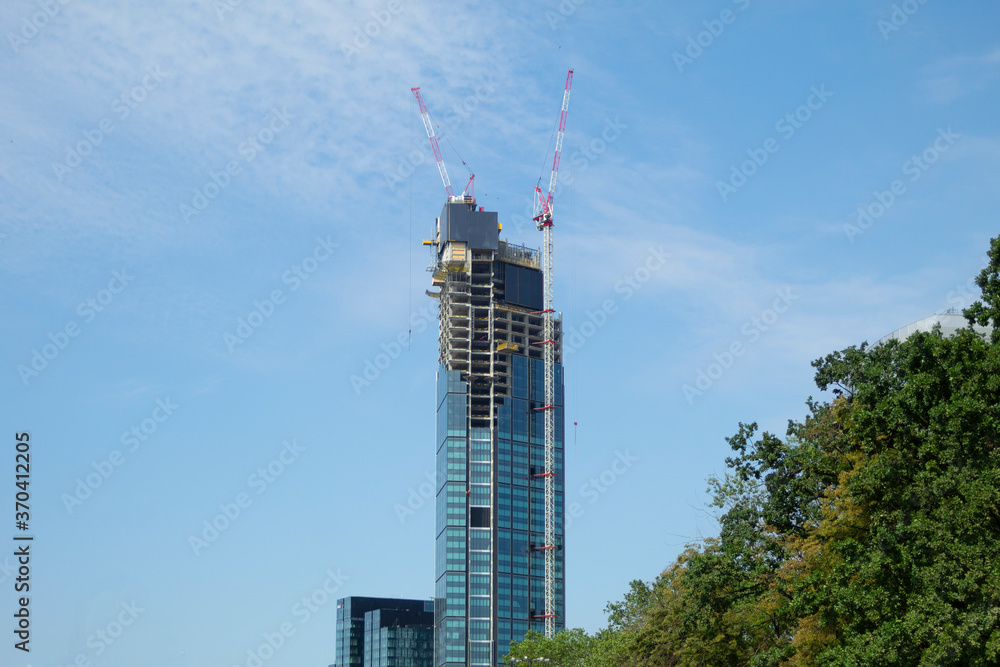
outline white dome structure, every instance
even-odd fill
[[[942,313],[933,315],[908,325],[895,331],[880,339],[873,347],[892,339],[903,341],[917,332],[931,332],[935,325],[940,325],[942,336],[947,337],[953,336],[959,329],[968,328],[968,321],[957,309],[950,309]],[[992,327],[974,326],[974,330],[980,333],[988,334],[992,331]]]

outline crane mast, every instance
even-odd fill
[[[543,254],[544,276],[543,288],[544,390],[545,395],[544,418],[544,526],[545,530],[544,563],[544,633],[547,638],[554,637],[556,624],[555,597],[556,528],[555,487],[556,478],[555,463],[555,359],[553,259],[553,201],[560,163],[565,127],[574,70],[570,69],[566,79],[548,192],[544,196],[540,188],[536,186],[535,220],[537,228],[543,232]]]

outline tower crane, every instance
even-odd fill
[[[555,562],[556,558],[555,509],[555,391],[554,383],[555,366],[553,263],[553,200],[559,169],[567,114],[574,70],[570,69],[566,79],[548,192],[544,194],[539,186],[535,186],[536,199],[534,209],[534,219],[537,229],[543,232],[544,296],[543,304],[544,384],[545,401],[544,412],[544,526],[545,530],[544,563],[544,635],[549,638],[554,637],[556,624],[555,601]]]

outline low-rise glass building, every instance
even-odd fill
[[[431,667],[433,660],[433,639],[434,603],[430,600],[410,600],[391,598],[375,598],[353,596],[337,600],[336,661],[333,667]]]

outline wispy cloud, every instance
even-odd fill
[[[942,104],[946,104],[966,96],[983,90],[994,84],[1000,77],[1000,48],[982,55],[972,56],[967,55],[954,57],[941,60],[925,68],[923,86],[931,102]]]
[[[369,202],[372,184],[380,180],[385,165],[407,142],[411,104],[408,89],[415,84],[430,87],[436,107],[447,109],[476,87],[481,72],[488,70],[502,82],[519,59],[506,50],[504,37],[522,29],[501,11],[477,7],[477,22],[488,19],[493,29],[487,33],[469,30],[469,9],[445,12],[410,2],[351,63],[346,63],[340,46],[354,38],[353,28],[370,22],[377,4],[354,5],[305,2],[292,5],[275,1],[259,6],[236,5],[221,22],[209,2],[193,1],[138,7],[122,2],[70,3],[35,40],[2,66],[0,95],[14,102],[3,115],[9,137],[0,158],[0,180],[20,197],[3,205],[15,235],[41,218],[69,247],[88,235],[120,232],[141,239],[177,222],[177,208],[209,175],[237,157],[240,144],[265,124],[272,109],[287,109],[296,117],[286,132],[246,168],[245,186],[254,196],[271,195],[322,211]],[[462,129],[466,141],[477,141],[488,133],[509,134],[539,123],[540,116],[518,88],[500,86],[478,122]],[[107,117],[115,121],[115,130],[60,182],[51,168]],[[170,76],[125,120],[113,115],[113,103],[140,83],[147,67],[159,67]],[[29,2],[4,11],[9,25],[35,6]],[[62,104],[65,99],[87,100],[83,106]]]

